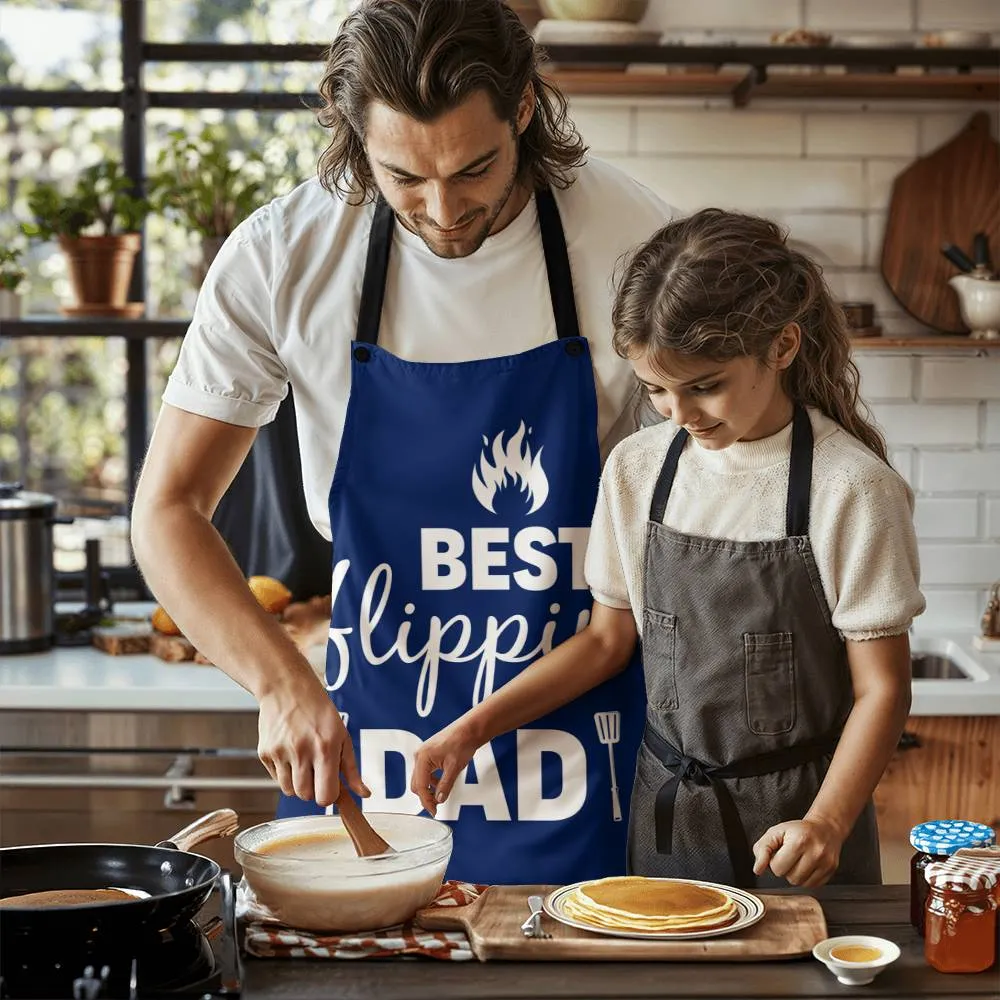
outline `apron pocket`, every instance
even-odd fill
[[[793,635],[789,632],[772,633],[744,633],[745,661],[745,677],[748,726],[753,733],[760,735],[775,735],[789,732],[795,724],[795,695]]]
[[[662,711],[672,711],[678,709],[678,699],[675,672],[677,619],[675,615],[663,613],[646,608],[643,617],[642,655],[647,697],[651,709]]]

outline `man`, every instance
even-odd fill
[[[582,564],[603,452],[635,426],[635,382],[611,348],[612,273],[620,254],[649,236],[673,213],[652,194],[608,165],[587,161],[561,96],[540,80],[533,40],[500,0],[368,0],[347,18],[333,43],[321,89],[331,142],[320,161],[320,177],[256,213],[226,242],[202,291],[151,444],[134,507],[134,549],[151,588],[197,647],[256,697],[260,704],[259,755],[284,792],[279,816],[321,811],[340,794],[340,774],[372,811],[419,812],[419,800],[408,789],[412,757],[421,742],[584,624],[589,603]],[[532,727],[483,747],[438,818],[455,821],[451,876],[481,882],[550,882],[617,873],[623,869],[628,793],[645,710],[641,671],[636,667]],[[294,389],[305,492],[314,524],[333,544],[333,608],[324,687],[273,618],[259,609],[210,523],[211,511],[290,385]]]

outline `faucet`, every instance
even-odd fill
[[[993,638],[1000,638],[1000,581],[996,581],[991,588],[990,595],[981,622],[981,632],[984,637]]]

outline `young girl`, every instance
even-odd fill
[[[664,422],[633,435],[614,449],[604,471],[587,553],[586,578],[595,599],[589,625],[420,747],[411,786],[432,815],[479,746],[564,704],[624,668],[640,637],[649,706],[629,816],[629,871],[638,875],[696,878],[740,885],[768,884],[879,883],[878,840],[871,795],[900,737],[910,701],[909,624],[923,610],[910,489],[888,464],[882,436],[859,410],[858,380],[842,315],[812,260],[788,246],[778,226],[763,219],[710,209],[668,225],[635,252],[626,265],[613,317],[616,351],[629,359]]]

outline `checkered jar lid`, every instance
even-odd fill
[[[998,879],[997,872],[979,863],[969,863],[966,859],[951,858],[947,861],[931,863],[924,870],[924,876],[929,885],[938,888],[954,886],[972,890],[988,890],[995,887]]]
[[[951,855],[961,848],[987,846],[995,842],[995,835],[991,827],[981,823],[962,820],[939,820],[924,822],[914,827],[910,833],[910,843],[916,850],[933,855]]]

